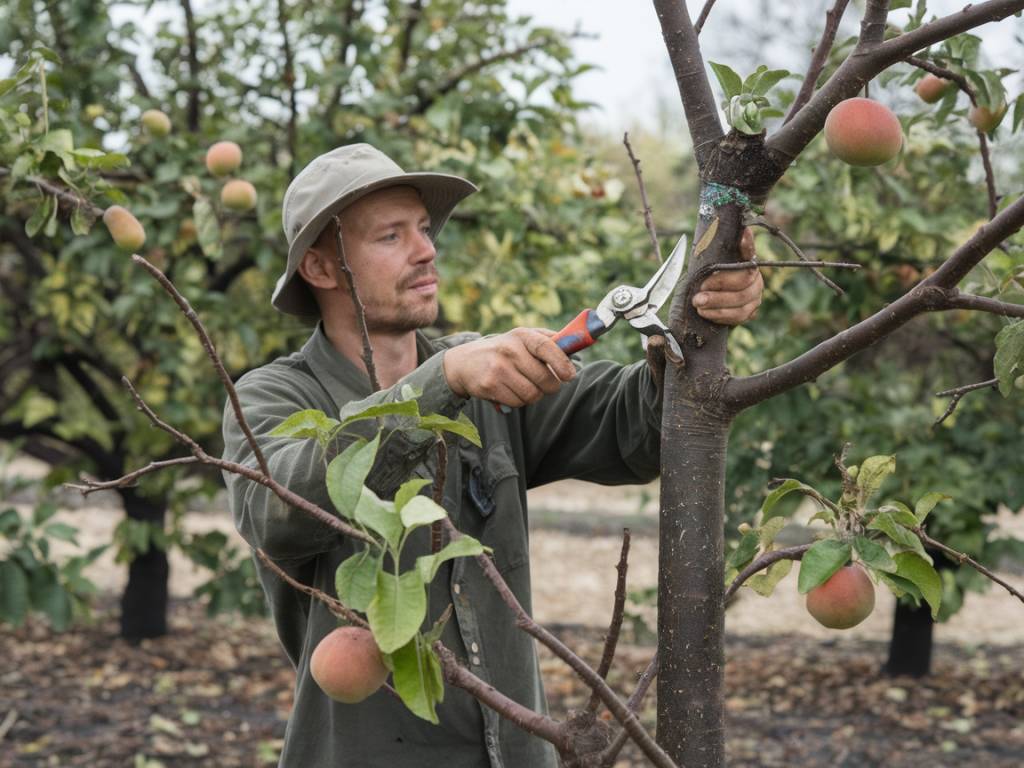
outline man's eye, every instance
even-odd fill
[[[395,232],[389,232],[380,238],[381,241],[394,241],[398,239],[398,234]]]

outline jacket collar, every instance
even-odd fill
[[[302,355],[310,367],[314,375],[330,394],[338,411],[344,405],[352,400],[368,397],[372,392],[368,375],[354,362],[335,349],[326,335],[320,320],[302,349]],[[416,333],[417,357],[417,364],[421,364],[436,352],[427,336],[417,329]]]

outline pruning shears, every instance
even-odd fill
[[[611,289],[594,309],[586,308],[552,338],[556,344],[568,355],[591,346],[619,320],[624,319],[644,336],[644,347],[649,336],[662,335],[677,358],[682,358],[681,348],[669,329],[657,316],[657,312],[674,290],[684,266],[687,253],[687,238],[685,234],[678,241],[670,255],[646,285],[641,288],[625,285],[619,285]]]

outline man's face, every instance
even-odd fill
[[[368,330],[387,333],[403,333],[431,325],[438,315],[438,275],[435,262],[436,251],[429,235],[430,218],[416,191],[410,187],[393,187],[371,193],[345,209],[341,215],[345,254],[364,308]],[[318,246],[335,258],[334,227]],[[347,285],[342,281],[342,290],[348,295]]]

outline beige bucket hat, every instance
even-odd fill
[[[369,144],[361,143],[339,147],[315,158],[296,176],[287,189],[282,206],[283,226],[289,249],[286,269],[277,282],[272,298],[272,305],[283,313],[307,317],[318,317],[319,310],[312,293],[297,271],[301,259],[333,216],[368,193],[390,186],[409,186],[416,189],[431,218],[430,236],[434,241],[459,201],[478,190],[476,186],[467,180],[453,175],[423,172],[407,173],[389,157]]]

